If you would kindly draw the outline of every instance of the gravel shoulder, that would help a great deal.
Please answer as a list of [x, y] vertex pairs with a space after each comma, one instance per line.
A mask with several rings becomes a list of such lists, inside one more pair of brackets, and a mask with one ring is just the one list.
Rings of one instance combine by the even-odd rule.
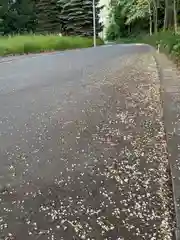
[[176, 226], [175, 230], [176, 238], [178, 240], [180, 239], [180, 144], [179, 146], [180, 140], [180, 133], [179, 131], [180, 127], [180, 123], [179, 119], [180, 115], [180, 106], [179, 108], [180, 100], [180, 73], [179, 69], [177, 69], [176, 65], [171, 62], [166, 56], [162, 54], [158, 54], [156, 57], [157, 65], [159, 70], [159, 74], [161, 81], [161, 93], [164, 113], [164, 122], [166, 134], [168, 154], [169, 163], [170, 167], [171, 174], [174, 199], [175, 210], [176, 220]]
[[[52, 84], [34, 88], [30, 87], [11, 94], [8, 89], [6, 94], [0, 96], [1, 104], [0, 109], [2, 114], [0, 127], [1, 133], [0, 139], [1, 147], [0, 157], [1, 161], [0, 175], [2, 186], [0, 194], [0, 239], [36, 240], [74, 239], [141, 240], [173, 240], [173, 220], [174, 209], [170, 181], [167, 148], [160, 95], [160, 82], [156, 62], [151, 52], [148, 48], [140, 53], [141, 46], [135, 48], [134, 52], [123, 56], [113, 55], [112, 51], [118, 50], [119, 46], [112, 46], [111, 58], [101, 64], [96, 62], [87, 67], [83, 66], [83, 71], [72, 70], [65, 71], [71, 80], [74, 75], [73, 81], [65, 79], [66, 83], [60, 83], [52, 80]], [[10, 104], [13, 111], [15, 105], [20, 107], [13, 114], [9, 114]]]

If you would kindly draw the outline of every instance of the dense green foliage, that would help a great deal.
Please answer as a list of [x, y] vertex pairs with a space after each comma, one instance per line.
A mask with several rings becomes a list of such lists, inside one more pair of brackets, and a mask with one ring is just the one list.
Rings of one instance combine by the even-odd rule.
[[17, 1], [9, 0], [0, 0], [0, 33], [3, 34], [8, 34], [23, 33], [33, 31], [35, 27], [35, 17], [34, 8], [35, 4], [34, 0], [15, 0]]
[[37, 21], [36, 32], [43, 33], [48, 33], [53, 32], [51, 33], [60, 32], [61, 28], [60, 21], [60, 12], [58, 7], [57, 0], [40, 0], [36, 1], [36, 17]]
[[178, 32], [178, 25], [180, 21], [178, 14], [180, 11], [180, 7], [179, 3], [174, 0], [170, 1], [166, 0], [117, 0], [114, 5], [111, 6], [110, 20], [110, 24], [107, 33], [107, 40], [113, 40], [118, 38], [127, 37], [132, 37], [147, 34], [151, 35], [158, 32], [163, 30], [165, 31], [169, 29], [173, 30], [174, 32]]
[[[64, 31], [66, 35], [73, 35], [88, 36], [92, 36], [93, 34], [93, 16], [92, 1], [88, 0], [68, 0], [63, 6], [62, 12], [61, 15], [61, 21], [63, 25], [63, 31]], [[100, 22], [99, 21], [99, 14], [101, 9], [102, 8], [98, 6], [99, 0], [95, 0], [96, 8], [96, 32], [97, 34], [102, 31], [102, 26]]]
[[[0, 0], [0, 36], [0, 56], [22, 54], [43, 52], [78, 48], [91, 47], [93, 44], [92, 35], [93, 37], [93, 21], [92, 0], [16, 0]], [[99, 22], [99, 16], [98, 16], [100, 9], [97, 5], [100, 0], [96, 0], [96, 15], [97, 33], [103, 28]], [[97, 44], [102, 44], [101, 40], [97, 39]], [[73, 37], [69, 36], [73, 34]], [[59, 35], [61, 33], [61, 38]]]
[[[68, 49], [81, 48], [91, 47], [93, 46], [93, 42], [92, 38], [78, 37], [60, 37], [56, 35], [26, 35], [28, 36], [23, 35], [25, 36], [4, 37], [0, 37], [0, 56], [11, 55], [21, 54], [36, 53], [51, 51], [64, 50]], [[99, 39], [98, 38], [97, 43], [99, 45], [104, 43]]]
[[165, 32], [161, 32], [154, 34], [151, 36], [145, 36], [139, 39], [138, 38], [138, 42], [140, 42], [144, 43], [149, 44], [159, 49], [159, 50], [171, 55], [179, 58], [180, 56], [180, 35], [173, 32], [167, 31]]
[[134, 37], [122, 38], [118, 39], [117, 42], [118, 43], [143, 43], [151, 45], [160, 51], [172, 57], [172, 59], [178, 62], [179, 65], [180, 61], [180, 34], [176, 33], [172, 31], [162, 31], [155, 34], [150, 35], [152, 36], [147, 35]]
[[[92, 0], [0, 0], [0, 34], [3, 35], [21, 34], [32, 33], [39, 33], [43, 34], [52, 33], [60, 33], [60, 32], [64, 35], [68, 35], [93, 36], [93, 21]], [[96, 0], [96, 15], [97, 33], [101, 31], [102, 27], [99, 21], [99, 13], [100, 9], [98, 6], [99, 0]]]

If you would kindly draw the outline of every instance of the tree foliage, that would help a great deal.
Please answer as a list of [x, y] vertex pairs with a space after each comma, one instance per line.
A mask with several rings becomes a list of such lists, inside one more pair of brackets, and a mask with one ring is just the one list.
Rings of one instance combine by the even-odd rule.
[[[65, 2], [61, 13], [61, 20], [63, 28], [63, 33], [66, 35], [70, 35], [89, 36], [93, 36], [93, 15], [92, 0], [70, 0]], [[99, 21], [99, 14], [101, 9], [102, 8], [98, 6], [99, 0], [95, 0], [96, 10], [96, 32], [97, 34], [102, 31], [102, 25]]]
[[[51, 33], [61, 33], [65, 35], [93, 36], [93, 13], [92, 0], [0, 0], [0, 35], [17, 34], [21, 34], [31, 32], [44, 34]], [[96, 26], [97, 34], [102, 31], [102, 25], [99, 21], [99, 15], [101, 8], [98, 4], [99, 4], [99, 0], [95, 0], [96, 8]]]
[[34, 9], [35, 5], [33, 0], [15, 0], [17, 1], [11, 0], [0, 0], [0, 32], [3, 34], [14, 34], [27, 32], [32, 31], [35, 27], [35, 18]]
[[36, 10], [37, 26], [36, 31], [40, 33], [51, 33], [60, 32], [60, 14], [57, 2], [57, 0], [36, 0]]
[[[115, 33], [116, 37], [126, 37], [127, 32], [124, 33], [125, 25], [128, 29], [128, 35], [135, 35], [140, 34], [145, 32], [150, 34], [151, 36], [154, 31], [155, 33], [161, 30], [174, 29], [175, 32], [177, 32], [178, 26], [180, 19], [178, 19], [177, 15], [180, 11], [180, 7], [176, 0], [171, 1], [167, 0], [117, 0], [116, 4], [111, 9], [111, 14], [115, 20], [111, 22], [109, 27], [107, 31], [107, 38], [113, 36], [112, 31], [113, 28], [112, 25], [116, 24]], [[124, 20], [119, 22], [119, 16]], [[115, 9], [118, 11], [119, 15], [117, 16]], [[119, 26], [119, 33], [116, 32]], [[112, 16], [111, 19], [112, 21]]]

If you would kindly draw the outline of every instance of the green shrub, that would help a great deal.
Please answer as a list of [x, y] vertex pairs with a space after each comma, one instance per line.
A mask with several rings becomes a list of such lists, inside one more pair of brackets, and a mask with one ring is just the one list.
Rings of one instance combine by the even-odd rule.
[[134, 38], [126, 38], [124, 39], [122, 38], [117, 41], [119, 43], [143, 43], [148, 44], [160, 49], [160, 51], [172, 56], [173, 57], [175, 57], [175, 60], [179, 60], [180, 58], [180, 34], [175, 34], [174, 32], [168, 31], [162, 31], [160, 32], [151, 36], [147, 35], [145, 36], [141, 36]]
[[175, 54], [175, 55], [179, 54], [180, 46], [180, 36], [179, 34], [175, 34], [172, 32], [168, 31], [166, 32], [161, 32], [157, 34], [155, 34], [151, 36], [147, 36], [142, 38], [141, 41], [145, 43], [149, 44], [156, 47], [159, 45], [161, 51], [163, 51], [168, 54]]
[[[57, 35], [29, 35], [25, 36], [19, 36], [1, 37], [0, 40], [0, 56], [21, 54], [36, 53], [37, 53], [49, 51], [54, 51], [70, 49], [92, 47], [93, 45], [93, 39], [91, 38], [75, 37], [61, 37]], [[97, 39], [97, 44], [102, 46], [103, 42], [101, 39]]]
[[113, 41], [119, 38], [120, 36], [120, 31], [119, 26], [115, 23], [111, 23], [108, 27], [106, 33], [106, 40], [111, 41]]

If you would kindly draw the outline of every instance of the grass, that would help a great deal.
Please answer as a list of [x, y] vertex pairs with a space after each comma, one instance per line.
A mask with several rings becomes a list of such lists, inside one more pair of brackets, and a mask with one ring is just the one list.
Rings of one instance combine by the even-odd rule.
[[177, 63], [179, 66], [180, 60], [180, 34], [175, 34], [174, 32], [168, 31], [166, 32], [160, 32], [151, 36], [147, 36], [141, 39], [141, 42], [151, 45], [157, 48], [159, 48], [160, 52], [162, 52], [171, 57], [171, 59]]
[[138, 39], [139, 38], [135, 38], [129, 37], [131, 38], [122, 38], [117, 40], [117, 43], [129, 44], [128, 43], [130, 44], [139, 42]]
[[[0, 56], [15, 55], [27, 54], [32, 53], [36, 53], [54, 51], [65, 50], [70, 49], [83, 48], [92, 47], [93, 45], [93, 39], [91, 38], [79, 37], [61, 37], [57, 35], [27, 35], [23, 36], [19, 35], [18, 36], [0, 37]], [[103, 44], [103, 40], [97, 39], [97, 44], [99, 45]]]
[[180, 60], [180, 34], [174, 34], [176, 33], [169, 31], [165, 31], [167, 32], [160, 32], [151, 36], [147, 35], [148, 36], [141, 36], [136, 38], [122, 39], [118, 40], [119, 43], [143, 43], [151, 45], [157, 48], [159, 47], [159, 50], [171, 56], [177, 60]]

